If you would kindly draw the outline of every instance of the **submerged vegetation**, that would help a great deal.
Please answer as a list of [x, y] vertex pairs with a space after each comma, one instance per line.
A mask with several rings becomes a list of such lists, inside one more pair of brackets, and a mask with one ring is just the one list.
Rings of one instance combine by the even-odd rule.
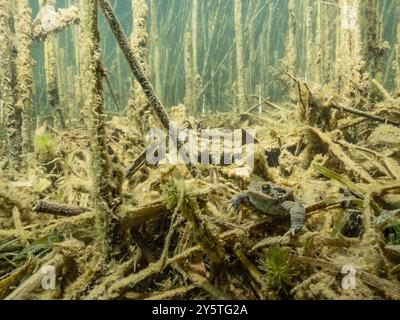
[[54, 160], [59, 149], [59, 146], [57, 142], [54, 137], [50, 134], [42, 134], [36, 136], [34, 142], [34, 148], [39, 160], [40, 161], [45, 163]]
[[276, 247], [272, 247], [271, 249], [265, 250], [259, 261], [259, 269], [265, 273], [265, 278], [268, 285], [273, 289], [277, 290], [279, 294], [282, 290], [286, 295], [288, 287], [293, 286], [294, 280], [298, 273], [291, 258], [291, 253], [287, 248], [283, 249]]
[[[0, 299], [400, 299], [400, 0], [250, 0], [0, 0]], [[42, 285], [43, 273], [50, 266], [57, 276], [51, 290]], [[357, 276], [356, 289], [343, 285], [350, 276]], [[305, 225], [297, 232], [286, 234], [291, 225], [302, 226], [305, 214]], [[166, 146], [159, 141], [170, 135]]]

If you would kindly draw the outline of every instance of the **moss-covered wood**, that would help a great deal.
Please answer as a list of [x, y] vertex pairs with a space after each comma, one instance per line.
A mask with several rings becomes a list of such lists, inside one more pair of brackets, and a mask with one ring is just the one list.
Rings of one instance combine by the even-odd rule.
[[14, 170], [18, 171], [21, 165], [22, 145], [21, 128], [22, 122], [21, 107], [16, 104], [18, 98], [16, 88], [17, 83], [16, 66], [15, 60], [16, 58], [15, 27], [14, 13], [15, 8], [11, 2], [7, 0], [0, 0], [0, 65], [1, 81], [0, 88], [2, 93], [2, 97], [4, 110], [4, 123], [7, 134], [7, 139], [10, 167], [10, 174], [12, 177]]
[[32, 32], [32, 10], [28, 0], [21, 0], [16, 3], [16, 15], [17, 19], [15, 20], [16, 38], [16, 46], [18, 53], [16, 61], [17, 79], [17, 92], [18, 96], [17, 101], [17, 105], [22, 111], [22, 147], [25, 154], [33, 150], [33, 126], [34, 120], [33, 91], [33, 69], [34, 63], [32, 55], [32, 40], [31, 36]]
[[105, 128], [104, 95], [103, 84], [104, 73], [100, 45], [100, 36], [98, 28], [98, 0], [90, 0], [88, 4], [88, 23], [89, 37], [88, 42], [90, 61], [89, 61], [87, 85], [88, 85], [88, 95], [89, 126], [91, 141], [91, 168], [94, 196], [96, 208], [96, 222], [97, 244], [100, 253], [103, 257], [108, 257], [110, 252], [113, 227], [112, 220], [115, 213], [121, 203], [120, 192], [121, 182], [115, 175], [108, 152], [107, 139]]

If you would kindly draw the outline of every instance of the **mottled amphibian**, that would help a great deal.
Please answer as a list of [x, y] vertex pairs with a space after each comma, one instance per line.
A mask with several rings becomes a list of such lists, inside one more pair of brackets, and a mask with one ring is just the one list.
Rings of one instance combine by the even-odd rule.
[[294, 195], [292, 191], [269, 182], [253, 182], [251, 184], [246, 192], [239, 193], [232, 199], [230, 207], [237, 213], [239, 212], [241, 203], [249, 204], [265, 214], [277, 216], [286, 215], [290, 215], [291, 219], [291, 227], [287, 234], [293, 235], [297, 232], [301, 230], [304, 225], [306, 216], [306, 209]]

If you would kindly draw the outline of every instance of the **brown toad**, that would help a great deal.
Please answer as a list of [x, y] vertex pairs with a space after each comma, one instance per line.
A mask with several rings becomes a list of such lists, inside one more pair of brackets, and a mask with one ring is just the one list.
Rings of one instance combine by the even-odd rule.
[[266, 214], [275, 216], [290, 215], [291, 219], [291, 227], [287, 234], [294, 235], [301, 230], [304, 225], [306, 217], [306, 209], [294, 195], [292, 190], [285, 188], [269, 182], [252, 182], [247, 191], [236, 194], [231, 201], [230, 207], [237, 213], [239, 212], [241, 203], [249, 204], [258, 210]]

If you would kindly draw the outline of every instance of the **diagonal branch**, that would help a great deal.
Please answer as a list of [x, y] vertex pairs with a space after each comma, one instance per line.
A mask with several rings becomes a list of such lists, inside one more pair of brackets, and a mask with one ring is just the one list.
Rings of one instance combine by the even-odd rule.
[[[155, 113], [161, 122], [165, 130], [171, 132], [177, 132], [164, 106], [157, 96], [157, 95], [153, 87], [145, 73], [138, 59], [135, 55], [124, 32], [120, 22], [114, 12], [108, 0], [99, 0], [99, 3], [107, 20], [128, 63], [132, 72], [146, 95]], [[188, 169], [194, 178], [196, 174], [195, 169], [193, 165], [187, 164]], [[176, 147], [180, 150], [183, 146], [182, 142], [178, 141]], [[145, 162], [141, 162], [142, 166]], [[174, 144], [174, 139], [171, 139]]]
[[72, 6], [66, 9], [60, 9], [57, 14], [53, 11], [46, 15], [46, 13], [41, 14], [33, 23], [32, 38], [34, 40], [43, 40], [51, 33], [57, 33], [62, 31], [69, 26], [75, 23], [79, 23], [80, 21], [79, 8]]

